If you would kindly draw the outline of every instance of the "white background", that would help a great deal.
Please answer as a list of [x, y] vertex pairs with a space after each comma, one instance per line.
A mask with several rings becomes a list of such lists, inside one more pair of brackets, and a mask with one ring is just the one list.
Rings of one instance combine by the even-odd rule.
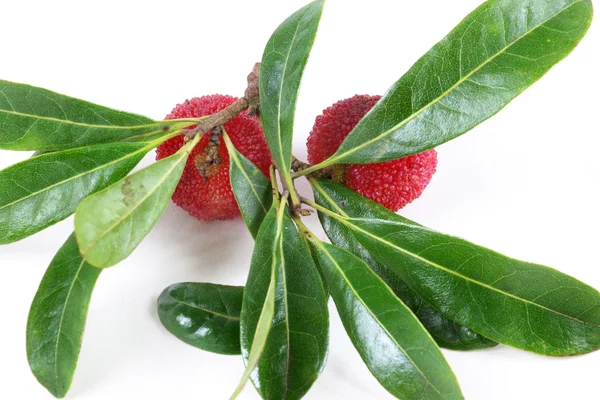
[[[600, 289], [599, 233], [600, 130], [598, 126], [600, 82], [600, 26], [596, 20], [585, 39], [571, 55], [501, 113], [464, 136], [439, 148], [439, 170], [422, 198], [402, 211], [403, 215], [441, 231], [454, 234], [521, 259], [550, 265]], [[12, 1], [0, 1], [1, 79], [32, 84], [112, 107], [160, 119], [184, 99], [211, 93], [243, 94], [245, 78], [274, 28], [306, 0], [204, 1]], [[130, 258], [101, 276], [93, 296], [79, 366], [68, 398], [81, 400], [102, 399], [227, 399], [243, 371], [242, 359], [205, 353], [179, 342], [162, 328], [155, 313], [155, 299], [165, 286], [182, 281], [203, 281], [242, 285], [245, 281], [253, 243], [241, 220], [209, 224], [196, 221], [172, 204], [153, 231]], [[297, 113], [295, 154], [305, 157], [305, 140], [317, 114], [334, 102], [357, 93], [380, 94], [481, 1], [477, 0], [365, 1], [329, 0], [317, 41], [306, 72]], [[444, 351], [459, 380], [467, 399], [599, 399], [600, 353], [570, 358], [547, 358], [500, 346], [491, 350], [468, 353]], [[0, 247], [0, 399], [51, 399], [29, 372], [25, 350], [25, 329], [29, 305], [50, 260], [73, 229], [71, 219], [16, 244]], [[328, 366], [306, 399], [391, 399], [362, 364], [332, 307], [331, 345]], [[0, 151], [0, 168], [26, 158], [29, 154]], [[241, 398], [258, 399], [252, 387], [248, 385]]]

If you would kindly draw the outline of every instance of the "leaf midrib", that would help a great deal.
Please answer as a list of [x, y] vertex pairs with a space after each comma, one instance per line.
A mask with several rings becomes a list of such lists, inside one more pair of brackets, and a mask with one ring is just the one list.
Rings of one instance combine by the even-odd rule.
[[65, 124], [90, 128], [104, 129], [125, 130], [148, 128], [165, 124], [167, 124], [163, 121], [158, 121], [150, 124], [134, 125], [129, 126], [115, 125], [88, 124], [69, 120], [65, 120], [58, 118], [52, 117], [40, 116], [33, 114], [28, 114], [12, 110], [0, 109], [0, 113], [13, 114], [21, 117], [55, 122]]
[[[562, 317], [576, 321], [589, 326], [600, 327], [600, 325], [581, 320], [575, 317], [567, 315], [537, 303], [533, 301], [522, 298], [494, 287], [454, 271], [400, 247], [390, 242], [359, 227], [351, 222], [351, 220], [363, 220], [368, 222], [375, 221], [381, 221], [387, 224], [397, 224], [393, 221], [385, 221], [373, 219], [367, 220], [356, 218], [346, 219], [342, 217], [337, 220], [357, 231], [398, 251], [416, 259], [435, 268], [464, 280], [514, 299], [540, 308]], [[422, 229], [422, 228], [411, 225], [411, 228]]]
[[531, 33], [559, 16], [573, 6], [586, 0], [580, 0], [572, 3], [541, 23], [533, 27], [507, 45], [486, 61], [469, 73], [461, 78], [453, 85], [439, 96], [408, 117], [398, 124], [372, 139], [366, 141], [342, 153], [333, 156], [329, 159], [321, 163], [320, 166], [324, 167], [339, 163], [343, 159], [388, 136], [401, 128], [438, 103], [449, 94], [468, 80], [472, 76], [478, 72], [501, 55], [508, 51], [509, 49]]
[[59, 385], [58, 362], [59, 348], [63, 322], [68, 304], [70, 300], [71, 294], [79, 275], [85, 264], [85, 260], [82, 260], [78, 268], [73, 280], [70, 285], [61, 313], [59, 324], [56, 337], [56, 342], [54, 354], [54, 367], [55, 375], [54, 373], [55, 385], [55, 389], [58, 390]]
[[187, 302], [179, 299], [173, 296], [172, 297], [176, 302], [189, 307], [195, 309], [217, 316], [227, 319], [230, 319], [236, 321], [240, 321], [240, 319], [242, 318], [224, 314], [193, 304]]
[[[358, 294], [354, 286], [337, 262], [321, 243], [315, 241], [316, 243], [327, 256], [335, 266], [338, 271], [341, 275], [349, 288], [362, 305], [369, 313], [373, 319], [377, 321], [379, 326], [385, 331], [388, 336], [402, 352], [409, 359], [411, 363], [423, 378], [442, 398], [444, 397], [440, 391], [431, 382], [418, 366], [412, 358], [401, 345], [397, 342], [395, 338], [388, 330], [379, 319], [364, 302], [362, 298]], [[396, 299], [397, 297], [389, 287], [384, 284], [384, 286]], [[428, 332], [424, 329], [423, 327], [424, 332]], [[430, 337], [431, 341], [434, 340]], [[411, 314], [413, 313], [409, 310]]]

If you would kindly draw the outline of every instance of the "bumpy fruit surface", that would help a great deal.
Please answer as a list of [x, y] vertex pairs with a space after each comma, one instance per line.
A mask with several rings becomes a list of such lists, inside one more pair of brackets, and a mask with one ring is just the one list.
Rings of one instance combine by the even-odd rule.
[[[191, 215], [204, 221], [232, 219], [240, 214], [230, 183], [229, 172], [229, 155], [225, 144], [222, 140], [218, 148], [220, 159], [219, 164], [211, 165], [202, 175], [198, 166], [204, 163], [205, 155], [205, 149], [209, 143], [211, 133], [206, 133], [190, 155], [181, 179], [172, 197], [173, 201]], [[271, 157], [267, 144], [258, 119], [243, 112], [232, 119], [224, 125], [225, 129], [236, 149], [257, 166], [264, 174], [268, 176]], [[176, 106], [166, 119], [195, 118], [212, 114], [223, 109], [238, 99], [225, 95], [212, 95], [188, 100]], [[156, 160], [160, 160], [177, 152], [184, 145], [184, 136], [180, 135], [165, 142], [157, 148]]]
[[[433, 149], [421, 153], [396, 160], [379, 163], [359, 165], [353, 164], [334, 166], [334, 179], [366, 197], [379, 203], [393, 211], [397, 211], [419, 197], [427, 186], [436, 170], [437, 162], [437, 152]], [[357, 95], [351, 98], [340, 101], [325, 110], [322, 115], [318, 117], [308, 139], [308, 159], [311, 164], [317, 164], [333, 155], [347, 136], [359, 122], [377, 102], [382, 96]]]

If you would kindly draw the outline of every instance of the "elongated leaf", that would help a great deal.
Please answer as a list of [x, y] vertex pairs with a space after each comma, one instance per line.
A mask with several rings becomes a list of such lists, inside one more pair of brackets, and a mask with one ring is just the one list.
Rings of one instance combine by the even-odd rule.
[[[325, 364], [328, 346], [329, 331], [327, 299], [319, 273], [308, 248], [287, 212], [282, 215], [279, 228], [281, 237], [275, 252], [265, 253], [264, 258], [254, 259], [246, 287], [242, 315], [242, 353], [245, 358], [252, 344], [254, 327], [258, 322], [258, 318], [269, 283], [268, 277], [273, 261], [279, 262], [276, 290], [274, 319], [262, 357], [252, 378], [254, 385], [264, 399], [301, 399], [317, 378]], [[256, 247], [261, 245], [259, 239]]]
[[176, 121], [156, 121], [137, 115], [114, 110], [33, 86], [0, 80], [0, 149], [50, 151], [59, 150], [128, 139], [132, 140], [155, 139], [159, 135], [191, 125], [194, 122]]
[[273, 189], [270, 182], [258, 168], [238, 151], [237, 151], [229, 138], [225, 132], [223, 136], [228, 150], [230, 161], [230, 180], [232, 189], [243, 218], [254, 239], [258, 233], [260, 226], [272, 204], [273, 198]]
[[56, 397], [61, 398], [67, 394], [73, 378], [79, 354], [90, 299], [96, 282], [101, 270], [86, 264], [80, 255], [74, 235], [71, 235], [52, 261], [42, 281], [31, 306], [27, 327], [27, 355], [31, 370], [41, 384]]
[[[454, 350], [466, 351], [492, 347], [498, 344], [473, 331], [448, 319], [413, 291], [391, 270], [376, 261], [371, 255], [357, 240], [350, 229], [335, 219], [324, 213], [319, 212], [319, 217], [324, 229], [332, 243], [352, 253], [363, 260], [394, 292], [415, 314], [434, 339], [439, 346]], [[328, 180], [318, 181], [311, 180], [314, 190], [317, 203], [333, 211], [343, 215], [358, 216], [365, 218], [387, 218], [376, 204], [344, 186]]]
[[592, 20], [592, 5], [590, 0], [490, 0], [485, 2], [468, 16], [445, 38], [436, 45], [393, 85], [382, 99], [348, 136], [333, 156], [321, 166], [343, 163], [368, 163], [400, 158], [435, 147], [464, 133], [498, 112], [513, 99], [545, 74], [550, 68], [569, 54], [584, 36]]
[[376, 260], [396, 273], [406, 284], [447, 317], [497, 342], [544, 355], [561, 356], [581, 354], [600, 349], [600, 293], [586, 284], [551, 268], [516, 260], [458, 238], [439, 233], [412, 222], [380, 206], [380, 212], [385, 215], [386, 219], [334, 217], [354, 232], [355, 236]]
[[97, 267], [104, 268], [114, 266], [131, 254], [156, 223], [165, 210], [182, 174], [189, 154], [201, 136], [197, 136], [195, 140], [184, 147], [178, 152], [151, 165], [120, 181], [106, 189], [89, 197], [80, 204], [75, 213], [75, 232], [81, 253], [87, 262]]
[[158, 298], [158, 315], [165, 328], [175, 336], [184, 342], [198, 348], [220, 354], [241, 354], [240, 345], [240, 317], [244, 287], [229, 286], [207, 283], [179, 283], [167, 287]]
[[[278, 204], [273, 204], [259, 230], [253, 255], [248, 283], [255, 272], [260, 275], [255, 278], [255, 284], [249, 286], [249, 289], [244, 289], [240, 326], [241, 338], [241, 349], [246, 368], [230, 400], [236, 399], [244, 388], [251, 375], [257, 366], [262, 356], [273, 321], [275, 309], [275, 294], [280, 267], [283, 261], [282, 249], [282, 228], [283, 208]], [[281, 212], [276, 209], [279, 205]], [[266, 281], [266, 287], [262, 284]]]
[[367, 366], [383, 387], [396, 397], [404, 399], [462, 399], [461, 390], [453, 373], [435, 342], [410, 309], [399, 300], [388, 286], [368, 267], [366, 263], [346, 250], [319, 241], [312, 238], [311, 242], [328, 282], [329, 288], [347, 333]]
[[106, 187], [127, 175], [151, 148], [145, 143], [114, 143], [92, 146], [40, 155], [12, 166], [0, 172], [0, 245], [20, 240], [44, 229], [64, 219], [73, 213], [80, 202], [91, 194]]
[[292, 141], [295, 112], [300, 83], [310, 52], [314, 43], [325, 0], [318, 0], [312, 2], [292, 15], [276, 29], [266, 46], [262, 59], [260, 75], [260, 96], [261, 118], [266, 138], [272, 155], [275, 161], [281, 168], [283, 174], [289, 175], [292, 156]]

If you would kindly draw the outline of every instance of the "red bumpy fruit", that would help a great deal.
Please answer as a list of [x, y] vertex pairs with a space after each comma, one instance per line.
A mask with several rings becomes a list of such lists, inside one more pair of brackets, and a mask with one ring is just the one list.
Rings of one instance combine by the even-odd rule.
[[[334, 167], [334, 180], [344, 184], [353, 190], [393, 211], [397, 211], [420, 196], [429, 183], [436, 170], [437, 162], [437, 152], [432, 149], [422, 153], [396, 160], [379, 163], [361, 165], [357, 164], [339, 165]], [[351, 98], [342, 100], [325, 110], [322, 115], [318, 117], [307, 141], [309, 162], [314, 165], [328, 158], [335, 153], [343, 141], [359, 122], [377, 102], [382, 96], [357, 95]]]
[[[198, 167], [205, 159], [205, 149], [209, 143], [210, 133], [206, 133], [202, 138], [189, 157], [181, 180], [176, 189], [172, 198], [175, 203], [196, 218], [206, 221], [232, 219], [240, 214], [230, 183], [229, 172], [229, 156], [226, 146], [222, 140], [218, 148], [220, 163], [210, 166], [202, 176]], [[243, 112], [232, 119], [224, 125], [225, 129], [236, 149], [257, 166], [267, 176], [271, 162], [270, 152], [258, 119]], [[213, 95], [194, 98], [176, 106], [166, 119], [195, 118], [210, 115], [223, 109], [238, 100], [234, 97], [223, 95]], [[157, 148], [156, 160], [160, 160], [177, 152], [184, 145], [184, 136], [180, 135], [165, 142]]]

